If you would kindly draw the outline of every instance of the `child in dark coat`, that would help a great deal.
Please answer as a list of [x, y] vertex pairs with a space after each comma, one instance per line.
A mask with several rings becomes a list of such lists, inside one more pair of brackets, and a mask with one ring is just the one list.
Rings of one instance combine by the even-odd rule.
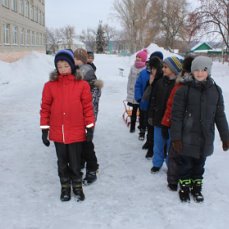
[[229, 146], [229, 133], [228, 124], [224, 110], [224, 102], [222, 92], [220, 87], [216, 85], [211, 77], [211, 72], [212, 62], [210, 58], [203, 56], [199, 56], [194, 59], [192, 63], [191, 70], [193, 75], [193, 79], [190, 83], [186, 84], [177, 90], [174, 99], [172, 111], [171, 132], [171, 136], [172, 146], [178, 157], [179, 185], [180, 185], [179, 196], [181, 201], [188, 202], [190, 201], [190, 191], [195, 201], [202, 202], [204, 198], [201, 192], [203, 180], [204, 168], [206, 157], [213, 153], [214, 131], [215, 123], [219, 132], [222, 143], [223, 150], [228, 150]]
[[166, 155], [170, 145], [170, 140], [167, 127], [164, 127], [161, 123], [166, 107], [166, 104], [172, 89], [174, 87], [177, 76], [182, 69], [182, 65], [180, 61], [175, 55], [171, 57], [167, 57], [163, 62], [163, 77], [156, 82], [155, 88], [152, 95], [152, 98], [148, 114], [149, 116], [148, 118], [152, 120], [151, 126], [152, 124], [154, 127], [154, 145], [153, 150], [154, 154], [152, 162], [153, 166], [150, 171], [153, 173], [159, 172], [159, 171], [163, 164], [165, 157], [164, 152], [164, 148], [166, 144]]
[[76, 72], [73, 53], [69, 50], [60, 50], [56, 55], [54, 60], [56, 69], [57, 70], [50, 75], [50, 80], [44, 86], [40, 114], [40, 126], [42, 130], [42, 137], [43, 143], [48, 147], [50, 144], [49, 140], [54, 141], [57, 157], [58, 170], [61, 186], [61, 192], [60, 199], [63, 201], [68, 201], [71, 197], [71, 185], [74, 192], [79, 201], [85, 199], [82, 187], [82, 182], [80, 172], [80, 166], [82, 149], [82, 145], [86, 140], [91, 141], [95, 121], [92, 103], [92, 97], [90, 92], [90, 88], [87, 82], [83, 81]]

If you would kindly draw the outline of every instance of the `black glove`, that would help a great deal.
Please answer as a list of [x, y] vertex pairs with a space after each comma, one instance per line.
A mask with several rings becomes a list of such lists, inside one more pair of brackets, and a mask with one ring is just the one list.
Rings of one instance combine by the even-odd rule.
[[227, 141], [223, 141], [222, 146], [223, 150], [226, 151], [229, 149], [229, 140]]
[[162, 135], [164, 139], [168, 139], [169, 137], [168, 127], [164, 126], [162, 126]]
[[93, 137], [94, 127], [90, 127], [92, 128], [86, 128], [86, 138], [87, 142], [91, 142], [93, 139]]
[[48, 147], [50, 145], [50, 141], [48, 139], [48, 135], [49, 129], [42, 129], [42, 140], [44, 145]]

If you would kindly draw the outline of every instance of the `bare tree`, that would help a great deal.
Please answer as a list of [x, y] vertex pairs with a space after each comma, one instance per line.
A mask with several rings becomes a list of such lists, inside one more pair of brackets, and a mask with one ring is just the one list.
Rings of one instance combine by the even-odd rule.
[[72, 26], [68, 25], [65, 27], [61, 28], [61, 30], [62, 36], [64, 40], [63, 43], [65, 44], [65, 48], [72, 49], [74, 41], [74, 39], [76, 36], [75, 32], [75, 28]]
[[201, 5], [196, 11], [197, 15], [198, 15], [198, 19], [200, 22], [201, 27], [205, 32], [207, 34], [212, 34], [214, 33], [219, 34], [228, 50], [229, 48], [229, 1], [227, 0], [200, 0], [198, 1], [202, 4]]
[[46, 28], [46, 51], [54, 53], [59, 49], [59, 44], [61, 43], [62, 37], [61, 38], [60, 33], [58, 29], [52, 29]]
[[126, 37], [129, 41], [130, 47], [130, 52], [134, 52], [138, 49], [142, 48], [145, 46], [144, 37], [146, 37], [147, 31], [147, 27], [150, 16], [152, 12], [151, 13], [151, 8], [153, 0], [115, 0], [113, 6], [116, 13], [116, 16], [120, 21], [126, 33]]
[[85, 30], [87, 31], [83, 30], [80, 36], [80, 40], [86, 45], [86, 49], [88, 50], [95, 51], [96, 45], [96, 31], [92, 29], [89, 29]]
[[159, 4], [158, 11], [159, 9], [157, 16], [161, 26], [160, 30], [165, 41], [165, 47], [168, 48], [174, 48], [174, 43], [176, 39], [181, 38], [183, 37], [183, 33], [185, 29], [185, 18], [187, 14], [187, 5], [186, 0], [162, 0], [157, 3]]

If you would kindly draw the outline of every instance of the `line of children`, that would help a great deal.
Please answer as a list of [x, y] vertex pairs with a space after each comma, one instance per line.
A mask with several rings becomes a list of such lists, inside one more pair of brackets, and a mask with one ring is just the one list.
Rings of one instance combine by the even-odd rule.
[[80, 166], [83, 144], [86, 140], [91, 142], [93, 137], [93, 129], [95, 121], [92, 102], [92, 97], [88, 83], [81, 79], [80, 73], [76, 70], [73, 53], [69, 50], [60, 50], [56, 55], [54, 60], [56, 71], [50, 74], [50, 80], [44, 85], [40, 112], [40, 126], [42, 130], [42, 141], [48, 147], [50, 144], [49, 140], [54, 141], [57, 157], [58, 173], [61, 185], [61, 193], [60, 197], [61, 201], [69, 201], [71, 197], [71, 186], [78, 201], [82, 201], [85, 197], [83, 191], [82, 184], [82, 180], [80, 172], [81, 166]]

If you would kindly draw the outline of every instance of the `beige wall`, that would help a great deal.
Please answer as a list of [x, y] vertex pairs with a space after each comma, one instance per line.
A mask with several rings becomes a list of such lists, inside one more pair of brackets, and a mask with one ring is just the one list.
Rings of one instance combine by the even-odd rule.
[[[13, 61], [27, 54], [32, 51], [45, 52], [45, 0], [1, 0], [0, 3], [0, 60], [9, 61]], [[24, 13], [21, 9], [21, 1], [25, 2], [24, 3]], [[29, 15], [26, 14], [26, 2], [29, 7], [28, 11]], [[17, 6], [15, 11], [13, 4], [15, 1]], [[10, 3], [6, 5], [5, 7], [4, 3]], [[10, 36], [6, 36], [7, 33]]]

